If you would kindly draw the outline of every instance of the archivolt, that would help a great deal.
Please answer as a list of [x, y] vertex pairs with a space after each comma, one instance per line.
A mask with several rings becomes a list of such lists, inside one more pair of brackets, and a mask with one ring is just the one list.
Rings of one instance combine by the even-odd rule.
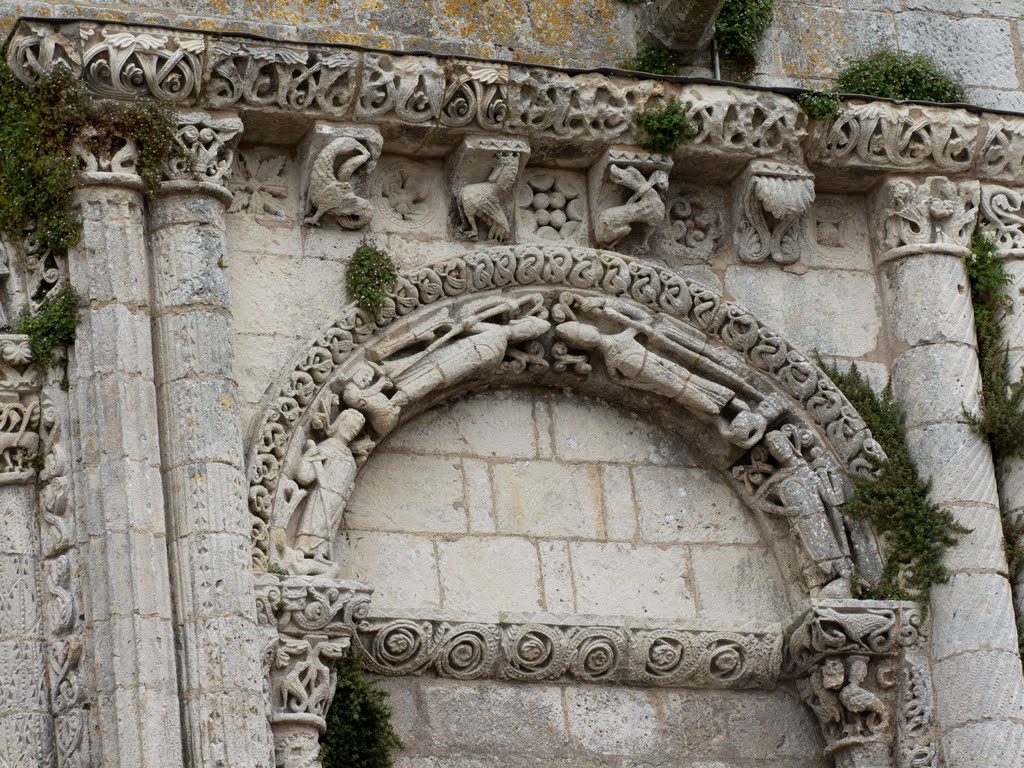
[[384, 308], [372, 316], [353, 304], [301, 355], [286, 381], [271, 393], [248, 459], [254, 566], [262, 571], [271, 563], [297, 574], [335, 573], [331, 546], [358, 468], [377, 444], [399, 424], [447, 397], [488, 385], [529, 382], [582, 389], [701, 428], [705, 446], [751, 507], [787, 519], [798, 543], [807, 591], [838, 597], [849, 593], [851, 571], [870, 582], [879, 571], [878, 547], [865, 527], [838, 514], [849, 488], [846, 473], [869, 475], [883, 454], [853, 407], [814, 363], [744, 309], [673, 271], [616, 254], [582, 248], [518, 246], [490, 248], [401, 275]]

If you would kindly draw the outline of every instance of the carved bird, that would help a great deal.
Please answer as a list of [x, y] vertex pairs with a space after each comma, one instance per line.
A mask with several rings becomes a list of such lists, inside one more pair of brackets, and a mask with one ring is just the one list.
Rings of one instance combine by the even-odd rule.
[[476, 239], [478, 235], [477, 217], [481, 218], [488, 226], [487, 239], [503, 243], [511, 233], [510, 225], [502, 207], [501, 198], [510, 191], [518, 174], [519, 156], [517, 152], [503, 152], [498, 155], [495, 166], [488, 178], [487, 182], [468, 184], [459, 191], [457, 201], [466, 236]]

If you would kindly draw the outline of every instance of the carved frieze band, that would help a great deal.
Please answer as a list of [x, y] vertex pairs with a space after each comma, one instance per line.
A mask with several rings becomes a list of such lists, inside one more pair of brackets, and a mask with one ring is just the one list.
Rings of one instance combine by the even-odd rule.
[[365, 653], [364, 666], [374, 672], [387, 675], [416, 675], [428, 673], [455, 679], [492, 679], [526, 681], [569, 681], [637, 685], [736, 688], [771, 688], [778, 679], [781, 667], [781, 634], [770, 631], [729, 631], [537, 622], [466, 622], [432, 619], [373, 617], [358, 623], [358, 640]]
[[59, 63], [82, 75], [94, 93], [107, 98], [132, 98], [144, 94], [177, 103], [214, 109], [236, 107], [290, 111], [337, 120], [507, 132], [528, 137], [532, 143], [559, 142], [632, 143], [632, 112], [652, 99], [680, 98], [699, 127], [697, 137], [678, 151], [679, 156], [726, 153], [735, 158], [800, 161], [806, 140], [808, 158], [818, 167], [967, 175], [1009, 183], [1024, 181], [1024, 122], [1019, 118], [972, 114], [963, 110], [895, 104], [847, 102], [837, 120], [816, 125], [808, 137], [808, 119], [791, 98], [778, 94], [704, 85], [608, 77], [598, 73], [570, 74], [537, 66], [471, 61], [348, 49], [342, 46], [310, 46], [254, 40], [228, 35], [87, 22], [58, 23], [27, 19], [18, 27], [7, 52], [12, 72], [29, 84]]

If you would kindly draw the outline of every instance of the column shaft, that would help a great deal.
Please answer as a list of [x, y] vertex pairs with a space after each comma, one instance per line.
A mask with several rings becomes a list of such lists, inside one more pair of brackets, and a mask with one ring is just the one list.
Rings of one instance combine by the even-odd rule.
[[79, 513], [81, 556], [88, 584], [87, 613], [92, 631], [97, 697], [91, 714], [103, 739], [103, 765], [122, 768], [171, 768], [182, 765], [180, 720], [169, 583], [164, 502], [161, 486], [156, 397], [153, 378], [148, 279], [142, 195], [124, 174], [93, 173], [75, 193], [83, 224], [81, 240], [69, 253], [70, 279], [80, 298], [78, 336], [69, 364], [69, 396], [76, 441], [74, 448], [75, 500]]
[[181, 655], [180, 678], [187, 764], [196, 768], [223, 767], [272, 768], [272, 747], [263, 684], [262, 640], [258, 634], [241, 430], [238, 413], [228, 278], [225, 268], [224, 202], [214, 185], [172, 182], [152, 201], [149, 216], [149, 239], [152, 257], [153, 324], [164, 490], [168, 513], [169, 550], [174, 589], [175, 625]]
[[[987, 443], [965, 420], [962, 410], [977, 410], [980, 381], [970, 292], [963, 261], [978, 189], [933, 177], [922, 182], [903, 180], [888, 183], [888, 218], [878, 228], [892, 238], [881, 251], [880, 268], [894, 357], [891, 374], [895, 396], [907, 414], [908, 449], [923, 477], [932, 479], [931, 500], [953, 511], [957, 519], [972, 530], [945, 557], [952, 578], [932, 589], [932, 644], [935, 703], [942, 748], [948, 768], [1010, 768], [1024, 764], [1024, 690], [1003, 547], [994, 467]], [[912, 221], [915, 227], [903, 229], [904, 221]]]

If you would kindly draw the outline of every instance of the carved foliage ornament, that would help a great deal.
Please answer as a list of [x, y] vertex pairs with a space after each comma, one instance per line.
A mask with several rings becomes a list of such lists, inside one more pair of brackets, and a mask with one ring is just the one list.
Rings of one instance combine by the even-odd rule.
[[573, 680], [579, 682], [639, 685], [735, 688], [772, 687], [778, 678], [781, 661], [781, 637], [769, 632], [639, 628], [620, 626], [502, 622], [497, 624], [409, 618], [370, 618], [359, 623], [357, 639], [365, 653], [364, 664], [374, 673], [390, 675], [417, 675], [430, 672], [442, 677], [465, 680], [482, 678], [524, 681]]
[[845, 166], [876, 170], [899, 170], [910, 169], [948, 173], [967, 171], [975, 160], [975, 144], [980, 122], [977, 116], [958, 110], [874, 102], [869, 104], [846, 104], [840, 115], [830, 124], [817, 124], [810, 151], [811, 160], [830, 167]]
[[980, 224], [984, 232], [991, 235], [998, 248], [1003, 251], [1024, 249], [1024, 190], [984, 184], [981, 186], [980, 205]]
[[178, 114], [176, 139], [181, 149], [194, 160], [190, 169], [180, 158], [172, 160], [167, 170], [167, 177], [172, 180], [192, 180], [197, 178], [201, 181], [219, 185], [223, 185], [230, 174], [234, 160], [234, 140], [242, 131], [242, 121], [236, 117], [215, 117], [203, 112], [186, 112]]
[[[401, 275], [381, 312], [371, 317], [354, 304], [304, 355], [263, 418], [248, 462], [255, 565], [265, 569], [269, 557], [295, 573], [332, 573], [331, 539], [358, 467], [381, 438], [397, 425], [404, 407], [430, 393], [465, 381], [537, 370], [587, 375], [597, 363], [613, 383], [670, 399], [707, 422], [719, 421], [724, 440], [746, 449], [758, 441], [782, 409], [761, 407], [765, 396], [736, 371], [740, 359], [806, 409], [806, 416], [825, 432], [848, 471], [869, 475], [881, 451], [844, 397], [812, 363], [748, 313], [706, 289], [671, 272], [608, 253], [557, 247], [494, 248]], [[438, 309], [416, 315], [416, 322], [395, 321], [435, 302]], [[501, 293], [515, 285], [529, 289], [517, 296]]]

